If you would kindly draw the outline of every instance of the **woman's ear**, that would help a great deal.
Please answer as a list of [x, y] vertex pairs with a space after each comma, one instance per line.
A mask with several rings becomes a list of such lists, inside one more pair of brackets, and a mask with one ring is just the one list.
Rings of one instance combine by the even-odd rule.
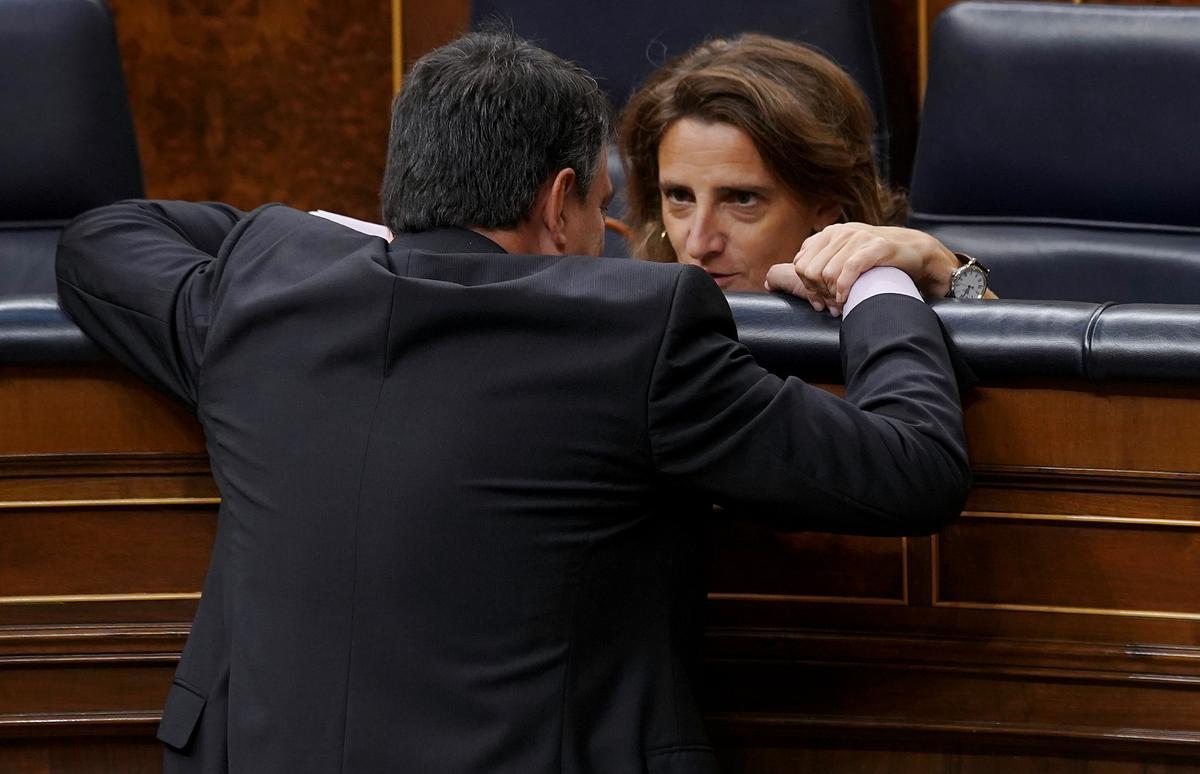
[[843, 220], [844, 215], [842, 206], [836, 202], [824, 200], [817, 203], [814, 213], [813, 220], [813, 226], [816, 231], [820, 231], [827, 227]]

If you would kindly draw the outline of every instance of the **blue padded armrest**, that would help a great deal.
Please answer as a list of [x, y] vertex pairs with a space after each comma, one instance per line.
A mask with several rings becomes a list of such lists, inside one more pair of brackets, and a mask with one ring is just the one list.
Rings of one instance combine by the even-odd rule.
[[[984, 383], [1035, 378], [1047, 378], [1096, 383], [1126, 381], [1200, 383], [1200, 305], [1121, 305], [1055, 301], [965, 301], [941, 300], [932, 305], [968, 365]], [[775, 372], [817, 381], [840, 381], [838, 321], [824, 313], [815, 312], [805, 303], [782, 295], [730, 294], [728, 298], [742, 341], [764, 366]]]
[[1200, 382], [1200, 307], [1187, 305], [1130, 304], [1107, 307], [1097, 320], [1092, 333], [1090, 352], [1090, 372], [1096, 381], [1123, 380], [1156, 381], [1160, 380]]
[[107, 358], [62, 311], [54, 294], [0, 298], [0, 366], [19, 365], [69, 365], [98, 362]]
[[772, 372], [783, 375], [796, 375], [809, 380], [840, 383], [842, 379], [839, 346], [840, 321], [827, 314], [815, 312], [807, 302], [783, 294], [732, 293], [727, 296], [738, 330], [740, 340], [748, 346], [759, 363]]
[[[1110, 305], [1064, 302], [943, 300], [932, 305], [965, 360], [984, 383], [1036, 378], [1099, 383], [1120, 381], [1200, 383], [1200, 305]], [[762, 365], [777, 373], [826, 382], [840, 382], [839, 321], [825, 313], [814, 312], [805, 302], [779, 295], [740, 293], [728, 296], [741, 339]], [[66, 365], [96, 362], [106, 358], [62, 312], [54, 296], [24, 296], [0, 300], [0, 365]]]

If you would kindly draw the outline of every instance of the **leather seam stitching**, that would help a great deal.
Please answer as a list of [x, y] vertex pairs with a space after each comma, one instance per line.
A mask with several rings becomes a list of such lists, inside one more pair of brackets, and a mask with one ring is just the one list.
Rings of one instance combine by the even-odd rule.
[[1082, 343], [1081, 358], [1081, 367], [1085, 380], [1091, 382], [1099, 382], [1092, 371], [1093, 347], [1093, 340], [1100, 318], [1105, 311], [1115, 305], [1115, 302], [1104, 302], [1092, 314], [1087, 325]]

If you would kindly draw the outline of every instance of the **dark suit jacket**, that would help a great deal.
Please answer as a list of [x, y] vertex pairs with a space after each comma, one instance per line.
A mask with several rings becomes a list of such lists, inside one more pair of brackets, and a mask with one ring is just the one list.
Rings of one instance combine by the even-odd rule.
[[931, 531], [960, 511], [967, 465], [957, 392], [937, 318], [923, 303], [897, 295], [865, 301], [842, 325], [848, 400], [762, 370], [739, 343], [723, 294], [698, 268], [609, 259], [514, 256], [469, 230], [403, 235], [391, 244], [277, 205], [246, 215], [220, 205], [132, 202], [92, 211], [76, 220], [62, 237], [57, 264], [62, 304], [89, 334], [124, 362], [194, 406], [204, 430], [222, 500], [217, 537], [200, 607], [159, 728], [171, 771], [606, 774], [716, 771], [681, 655], [694, 640], [692, 604], [701, 594], [693, 567], [698, 524], [714, 501], [785, 528], [895, 534]]

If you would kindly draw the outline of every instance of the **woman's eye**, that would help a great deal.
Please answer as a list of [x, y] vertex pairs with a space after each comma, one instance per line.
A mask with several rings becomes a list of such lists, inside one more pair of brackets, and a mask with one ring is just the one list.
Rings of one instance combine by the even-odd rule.
[[746, 191], [737, 191], [732, 194], [733, 203], [744, 206], [751, 205], [757, 202], [757, 195], [752, 192]]
[[664, 196], [669, 202], [678, 203], [685, 203], [691, 200], [690, 195], [686, 189], [678, 188], [668, 188], [663, 191]]

